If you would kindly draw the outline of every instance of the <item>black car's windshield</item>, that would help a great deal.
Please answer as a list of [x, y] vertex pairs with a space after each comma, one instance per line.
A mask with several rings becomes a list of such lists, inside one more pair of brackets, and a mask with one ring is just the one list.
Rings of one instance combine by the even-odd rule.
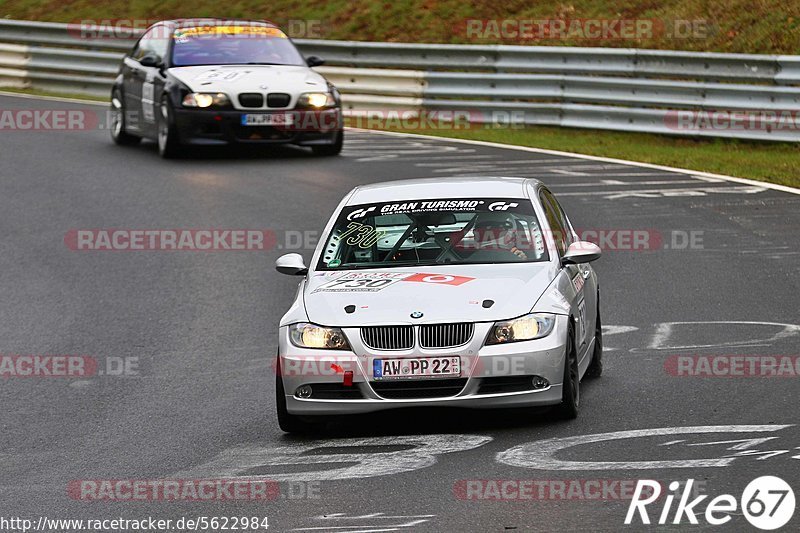
[[547, 261], [548, 257], [541, 228], [529, 199], [477, 198], [439, 199], [393, 202], [348, 206], [342, 211], [326, 239], [317, 270], [342, 270], [451, 264], [510, 263]]
[[171, 65], [176, 66], [254, 64], [281, 65], [305, 65], [302, 56], [288, 38], [280, 29], [267, 26], [227, 25], [184, 28], [175, 30]]

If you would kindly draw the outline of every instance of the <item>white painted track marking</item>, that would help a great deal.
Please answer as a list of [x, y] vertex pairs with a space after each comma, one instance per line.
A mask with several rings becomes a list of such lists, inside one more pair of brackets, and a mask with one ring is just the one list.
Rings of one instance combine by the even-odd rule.
[[775, 432], [792, 426], [790, 425], [723, 425], [719, 426], [709, 426], [658, 428], [622, 431], [551, 439], [519, 445], [497, 454], [496, 461], [511, 466], [542, 470], [568, 471], [621, 470], [649, 470], [656, 469], [725, 467], [735, 461], [735, 457], [675, 460], [633, 461], [575, 461], [556, 459], [556, 454], [572, 447], [601, 442], [629, 439], [692, 434], [746, 433]]
[[[301, 527], [293, 529], [292, 531], [310, 531], [347, 530], [348, 533], [368, 533], [396, 531], [402, 528], [407, 528], [416, 526], [427, 522], [436, 516], [431, 514], [423, 515], [387, 515], [381, 512], [357, 516], [349, 516], [343, 513], [335, 513], [328, 515], [321, 515], [312, 518], [316, 521], [334, 521], [339, 520], [344, 521], [361, 522], [363, 524], [353, 525], [334, 525]], [[386, 520], [398, 520], [402, 523], [379, 523]], [[370, 524], [369, 521], [377, 521], [377, 524]]]
[[605, 336], [618, 334], [627, 333], [640, 329], [634, 326], [616, 325], [602, 325], [602, 334]]
[[[490, 442], [492, 438], [487, 436], [469, 435], [436, 434], [432, 435], [393, 436], [362, 438], [329, 439], [306, 443], [299, 443], [282, 446], [264, 446], [251, 444], [234, 447], [223, 451], [207, 463], [177, 474], [177, 477], [201, 478], [206, 477], [222, 478], [235, 477], [240, 479], [284, 481], [326, 481], [348, 479], [358, 479], [403, 473], [425, 468], [436, 464], [438, 455], [470, 450]], [[319, 470], [292, 472], [292, 467], [297, 465], [308, 466], [319, 465]], [[373, 449], [380, 446], [404, 448], [400, 450], [381, 452]], [[270, 473], [252, 474], [250, 470], [268, 468]], [[370, 452], [359, 452], [358, 447], [370, 447]], [[288, 467], [288, 472], [280, 472], [280, 467]], [[353, 448], [353, 452], [341, 452], [348, 448]], [[326, 449], [338, 451], [325, 454]]]
[[[599, 182], [559, 183], [553, 183], [548, 185], [549, 188], [557, 192], [558, 189], [564, 187], [594, 187], [615, 186], [636, 185], [634, 186], [647, 185], [663, 185], [686, 184], [696, 184], [697, 182], [693, 180], [668, 180], [646, 181], [628, 181], [628, 182], [617, 180], [603, 180]], [[627, 174], [622, 177], [627, 177]]]
[[696, 188], [664, 189], [626, 190], [616, 191], [596, 191], [564, 192], [558, 193], [558, 196], [603, 196], [607, 199], [618, 199], [628, 197], [654, 198], [659, 197], [682, 196], [705, 196], [708, 194], [753, 194], [761, 192], [767, 189], [763, 187], [737, 186], [731, 186], [727, 187], [700, 187]]
[[441, 142], [450, 142], [529, 152], [574, 158], [648, 168], [690, 175], [707, 177], [756, 186], [792, 194], [800, 195], [800, 189], [778, 184], [706, 172], [641, 162], [637, 162], [620, 159], [561, 151], [474, 140], [439, 137], [427, 135], [349, 128], [355, 132], [368, 132], [382, 135], [435, 140]]
[[[666, 322], [657, 324], [656, 329], [647, 348], [649, 350], [679, 350], [705, 348], [722, 347], [767, 346], [776, 341], [786, 338], [794, 337], [800, 334], [800, 325], [784, 323], [753, 321], [693, 321], [691, 322]], [[677, 326], [686, 326], [689, 325], [735, 325], [758, 326], [769, 326], [780, 327], [783, 329], [769, 337], [761, 338], [751, 338], [746, 341], [727, 341], [711, 344], [685, 345], [672, 345], [668, 344]]]

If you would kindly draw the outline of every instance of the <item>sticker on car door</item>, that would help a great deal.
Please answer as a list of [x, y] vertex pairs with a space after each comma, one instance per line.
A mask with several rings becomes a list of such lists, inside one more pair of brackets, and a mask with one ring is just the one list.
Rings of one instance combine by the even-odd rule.
[[150, 69], [146, 74], [146, 78], [142, 86], [142, 98], [141, 100], [143, 120], [149, 123], [155, 122], [155, 116], [154, 85], [155, 73]]

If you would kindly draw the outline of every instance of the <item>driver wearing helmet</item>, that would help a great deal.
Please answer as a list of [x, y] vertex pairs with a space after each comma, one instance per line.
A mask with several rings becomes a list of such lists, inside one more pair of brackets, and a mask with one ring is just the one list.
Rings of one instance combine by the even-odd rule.
[[489, 213], [480, 213], [477, 218], [473, 229], [475, 253], [481, 255], [485, 252], [495, 252], [495, 258], [508, 253], [514, 255], [522, 260], [528, 260], [528, 255], [518, 247], [518, 230], [513, 215], [507, 213], [491, 212]]

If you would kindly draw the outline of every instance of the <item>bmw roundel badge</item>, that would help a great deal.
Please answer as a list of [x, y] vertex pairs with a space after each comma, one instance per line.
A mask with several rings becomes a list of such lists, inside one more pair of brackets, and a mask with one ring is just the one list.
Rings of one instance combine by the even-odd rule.
[[423, 313], [419, 311], [415, 311], [410, 314], [411, 318], [416, 319], [418, 319], [422, 317], [423, 315]]

